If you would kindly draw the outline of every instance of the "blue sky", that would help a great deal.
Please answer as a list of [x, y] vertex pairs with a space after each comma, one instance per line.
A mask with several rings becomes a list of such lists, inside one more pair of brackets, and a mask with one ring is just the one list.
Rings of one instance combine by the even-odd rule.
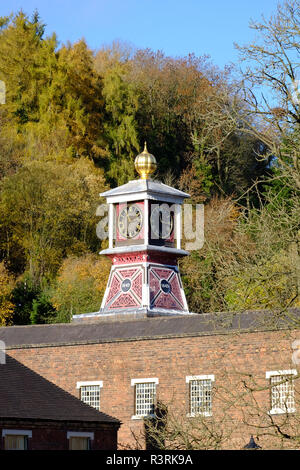
[[126, 41], [139, 48], [147, 48], [164, 51], [166, 55], [177, 56], [183, 56], [193, 52], [197, 55], [209, 54], [214, 64], [222, 68], [226, 64], [237, 61], [237, 55], [233, 43], [245, 44], [254, 39], [254, 32], [249, 29], [249, 19], [260, 20], [263, 14], [267, 18], [276, 10], [277, 4], [276, 0], [158, 0], [8, 0], [0, 0], [0, 16], [5, 16], [22, 8], [29, 16], [37, 8], [43, 21], [47, 24], [46, 35], [56, 32], [59, 40], [62, 44], [68, 40], [72, 42], [84, 37], [92, 49], [100, 48], [104, 44], [109, 44], [114, 40]]

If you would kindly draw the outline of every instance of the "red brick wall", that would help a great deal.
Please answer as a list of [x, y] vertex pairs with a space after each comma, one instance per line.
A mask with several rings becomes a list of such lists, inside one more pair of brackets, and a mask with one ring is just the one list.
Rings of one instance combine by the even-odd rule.
[[[156, 377], [160, 380], [157, 388], [158, 398], [169, 405], [170, 409], [182, 409], [182, 413], [186, 413], [188, 405], [188, 387], [186, 383], [186, 375], [215, 374], [215, 387], [224, 388], [221, 393], [227, 393], [228, 403], [231, 399], [231, 417], [228, 421], [235, 429], [229, 445], [240, 448], [248, 442], [253, 430], [248, 426], [242, 424], [242, 412], [235, 404], [234, 392], [238, 390], [238, 383], [249, 374], [258, 379], [263, 386], [268, 385], [264, 374], [269, 370], [293, 369], [291, 343], [296, 338], [300, 338], [300, 332], [291, 333], [286, 331], [263, 332], [162, 339], [69, 346], [8, 350], [10, 355], [60, 387], [77, 396], [76, 381], [103, 380], [101, 391], [101, 410], [121, 420], [122, 424], [118, 434], [119, 445], [133, 444], [132, 431], [139, 433], [142, 428], [142, 421], [130, 419], [134, 413], [134, 389], [131, 385], [131, 379]], [[213, 404], [213, 412], [215, 416], [223, 416], [224, 404], [217, 397]], [[263, 390], [259, 395], [260, 403], [268, 409], [269, 404], [269, 390]]]

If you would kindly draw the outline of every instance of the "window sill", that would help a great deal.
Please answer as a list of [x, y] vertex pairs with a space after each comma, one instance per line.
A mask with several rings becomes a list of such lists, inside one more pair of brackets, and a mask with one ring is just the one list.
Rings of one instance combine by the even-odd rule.
[[212, 415], [213, 414], [208, 412], [204, 412], [202, 413], [188, 413], [186, 416], [190, 418], [193, 417], [211, 417]]
[[134, 415], [130, 418], [133, 420], [143, 420], [145, 418], [153, 418], [156, 416], [153, 414], [149, 414], [151, 415]]

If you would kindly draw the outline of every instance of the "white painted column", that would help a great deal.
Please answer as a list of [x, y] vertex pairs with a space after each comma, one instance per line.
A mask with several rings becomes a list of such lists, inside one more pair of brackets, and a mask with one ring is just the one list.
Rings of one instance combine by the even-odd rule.
[[[142, 297], [142, 305], [147, 307], [148, 309], [150, 306], [150, 293], [149, 288], [148, 271], [148, 263], [143, 263], [144, 269], [144, 274], [143, 272], [144, 280], [143, 278]], [[145, 198], [144, 203], [144, 241], [145, 245], [149, 245], [149, 233], [150, 229], [149, 224], [149, 200]]]
[[114, 234], [114, 205], [111, 203], [109, 203], [109, 242], [109, 248], [113, 248], [114, 240], [113, 242]]
[[146, 199], [144, 201], [144, 241], [145, 245], [148, 245], [149, 243], [149, 201], [150, 200]]
[[177, 249], [181, 249], [181, 239], [182, 233], [181, 229], [182, 221], [182, 209], [180, 204], [176, 204], [175, 207], [175, 214], [176, 222], [175, 220], [176, 226], [176, 235], [177, 245]]
[[144, 273], [143, 271], [143, 276], [142, 295], [142, 306], [149, 308], [150, 308], [150, 289], [148, 275], [148, 268], [149, 264], [147, 263], [143, 263]]

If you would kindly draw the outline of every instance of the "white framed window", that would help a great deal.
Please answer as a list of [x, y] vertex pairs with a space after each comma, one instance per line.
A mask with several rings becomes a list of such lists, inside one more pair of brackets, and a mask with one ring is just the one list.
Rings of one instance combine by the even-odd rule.
[[135, 399], [135, 413], [132, 417], [132, 419], [140, 419], [147, 416], [153, 416], [155, 411], [156, 397], [156, 392], [157, 384], [159, 383], [158, 378], [146, 378], [144, 379], [132, 379], [130, 385], [134, 387]]
[[98, 410], [100, 410], [100, 390], [103, 386], [103, 382], [101, 381], [87, 381], [83, 382], [77, 382], [76, 388], [80, 390], [80, 399], [85, 403]]
[[69, 441], [69, 450], [90, 450], [91, 448], [91, 442], [94, 438], [94, 433], [92, 432], [73, 432], [69, 431], [68, 433], [67, 431], [67, 438]]
[[297, 374], [297, 370], [293, 369], [292, 370], [288, 370], [270, 371], [266, 372], [266, 377], [270, 382], [270, 394], [271, 408], [268, 414], [275, 414], [292, 413], [296, 411], [295, 404], [294, 378]]
[[28, 448], [28, 438], [32, 438], [32, 431], [30, 430], [17, 430], [3, 429], [2, 432], [2, 437], [4, 437], [4, 449], [7, 450], [27, 450]]
[[186, 381], [189, 385], [189, 411], [188, 416], [191, 417], [202, 415], [203, 416], [212, 416], [212, 388], [215, 377], [214, 375], [198, 375], [196, 376], [187, 376]]

